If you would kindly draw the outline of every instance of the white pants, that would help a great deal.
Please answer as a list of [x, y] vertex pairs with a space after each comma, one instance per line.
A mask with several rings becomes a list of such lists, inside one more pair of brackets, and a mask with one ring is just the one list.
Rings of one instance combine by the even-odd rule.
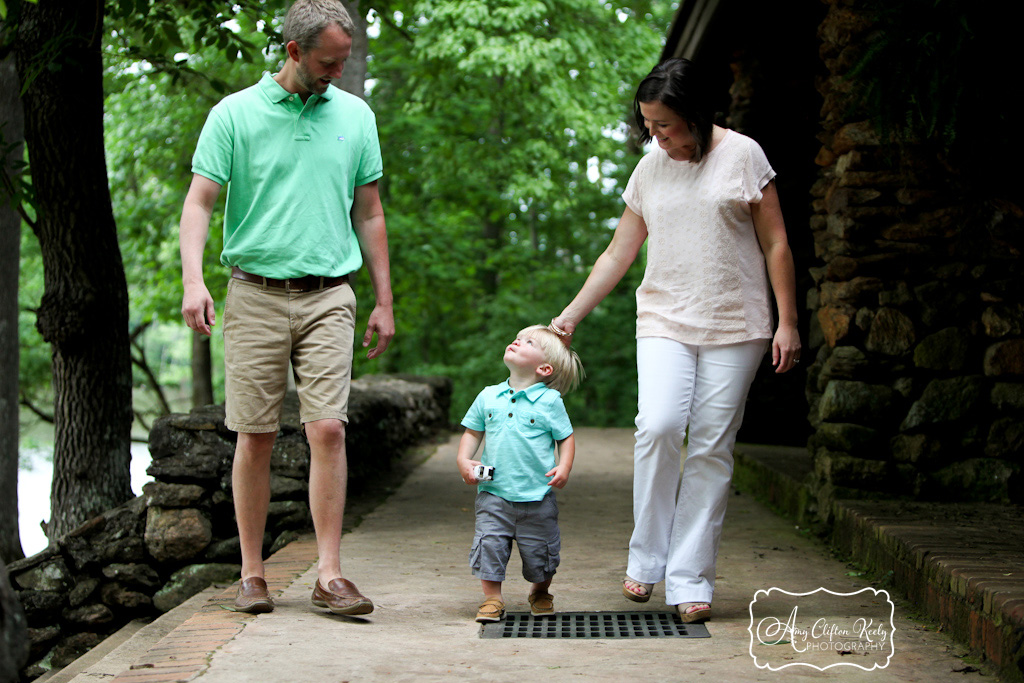
[[[715, 564], [733, 469], [733, 450], [748, 390], [767, 347], [766, 339], [715, 347], [690, 345], [663, 338], [642, 338], [638, 340], [639, 399], [634, 460], [634, 530], [630, 541], [627, 574], [631, 579], [648, 584], [665, 580], [666, 603], [710, 602], [714, 590]], [[689, 431], [686, 460], [680, 477], [681, 450], [688, 425]]]

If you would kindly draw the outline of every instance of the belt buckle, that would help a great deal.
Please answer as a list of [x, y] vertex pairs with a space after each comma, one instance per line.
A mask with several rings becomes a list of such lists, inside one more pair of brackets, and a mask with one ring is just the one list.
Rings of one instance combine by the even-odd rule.
[[290, 278], [285, 280], [286, 286], [286, 291], [300, 293], [306, 293], [317, 289], [313, 279], [319, 279], [322, 287], [322, 277], [318, 278], [310, 275], [306, 275], [298, 278]]

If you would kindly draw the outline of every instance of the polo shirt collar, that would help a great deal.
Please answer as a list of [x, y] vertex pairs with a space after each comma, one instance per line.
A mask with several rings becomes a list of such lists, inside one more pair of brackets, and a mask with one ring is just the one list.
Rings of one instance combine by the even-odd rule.
[[[543, 382], [538, 382], [525, 389], [517, 391], [513, 395], [517, 396], [521, 395], [531, 402], [535, 402], [548, 388]], [[497, 386], [497, 395], [508, 394], [512, 387], [507, 380]]]
[[[258, 84], [260, 88], [272, 103], [277, 104], [294, 94], [289, 92], [285, 89], [275, 80], [273, 75], [269, 73], [265, 73]], [[333, 98], [334, 94], [334, 86], [329, 86], [323, 95], [311, 94], [310, 98], [319, 97], [325, 100], [329, 100]]]

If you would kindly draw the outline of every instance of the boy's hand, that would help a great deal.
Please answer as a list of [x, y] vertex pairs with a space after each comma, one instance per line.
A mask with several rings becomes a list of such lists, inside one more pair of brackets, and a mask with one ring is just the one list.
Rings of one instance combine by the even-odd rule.
[[551, 478], [548, 485], [561, 490], [568, 482], [570, 468], [559, 465], [554, 468], [544, 475]]
[[467, 428], [460, 441], [457, 457], [457, 465], [464, 482], [468, 485], [473, 485], [479, 483], [477, 478], [473, 475], [473, 469], [482, 463], [471, 458], [476, 454], [485, 433]]
[[460, 460], [458, 462], [460, 473], [464, 481], [468, 485], [474, 485], [479, 483], [473, 472], [474, 468], [479, 465], [482, 465], [482, 462], [473, 460]]

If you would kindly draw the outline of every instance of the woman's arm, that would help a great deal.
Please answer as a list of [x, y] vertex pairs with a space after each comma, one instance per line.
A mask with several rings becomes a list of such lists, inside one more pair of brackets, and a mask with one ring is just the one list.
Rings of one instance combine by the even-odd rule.
[[773, 340], [772, 358], [778, 374], [791, 370], [800, 356], [801, 344], [797, 328], [795, 273], [794, 261], [788, 241], [779, 199], [774, 181], [770, 181], [763, 189], [761, 202], [750, 204], [754, 226], [766, 263], [769, 278], [775, 297], [779, 315], [778, 328]]
[[578, 323], [600, 303], [622, 278], [635, 259], [643, 243], [647, 237], [647, 227], [642, 217], [627, 207], [623, 214], [607, 248], [597, 260], [582, 288], [573, 300], [552, 323], [566, 333], [572, 333]]

